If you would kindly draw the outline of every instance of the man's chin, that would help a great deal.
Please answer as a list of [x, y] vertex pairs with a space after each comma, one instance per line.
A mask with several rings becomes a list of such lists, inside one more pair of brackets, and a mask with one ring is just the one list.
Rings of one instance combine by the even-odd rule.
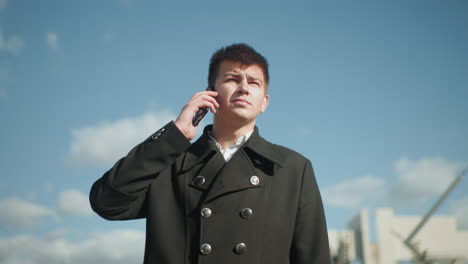
[[236, 119], [240, 122], [247, 123], [249, 123], [255, 120], [257, 118], [255, 117], [254, 116], [243, 113], [235, 113], [234, 115]]
[[226, 120], [230, 120], [233, 122], [249, 123], [255, 120], [257, 118], [251, 112], [246, 109], [240, 108], [232, 108], [234, 109], [230, 109], [229, 113], [223, 113], [223, 117], [222, 118]]

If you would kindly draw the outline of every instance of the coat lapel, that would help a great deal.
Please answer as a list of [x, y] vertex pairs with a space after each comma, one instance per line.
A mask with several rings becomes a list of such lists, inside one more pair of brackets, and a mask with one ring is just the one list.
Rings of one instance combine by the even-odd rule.
[[225, 160], [221, 153], [218, 150], [217, 152], [213, 152], [207, 157], [207, 161], [199, 172], [195, 174], [193, 178], [191, 179], [190, 186], [201, 190], [205, 190], [209, 188], [212, 184], [218, 174], [226, 164]]
[[220, 172], [212, 183], [208, 191], [205, 201], [206, 203], [225, 194], [243, 190], [253, 188], [261, 188], [264, 184], [264, 180], [263, 175], [257, 175], [247, 154], [242, 149], [237, 151], [231, 159]]
[[202, 135], [202, 136], [189, 147], [185, 156], [182, 166], [182, 172], [187, 172], [195, 166], [201, 163], [206, 163], [210, 159], [211, 159], [216, 152], [219, 152], [216, 146], [213, 141], [209, 139], [207, 132], [210, 128], [210, 126], [206, 126]]
[[[189, 186], [205, 192], [203, 201], [208, 202], [225, 194], [252, 188], [261, 188], [263, 187], [267, 177], [274, 175], [274, 169], [275, 165], [282, 167], [282, 161], [276, 150], [274, 145], [265, 140], [259, 136], [258, 128], [256, 126], [248, 141], [237, 151], [227, 164], [222, 155], [208, 135], [208, 131], [212, 129], [212, 125], [205, 127], [203, 135], [189, 148], [185, 157], [182, 167], [183, 173], [202, 165], [201, 169], [196, 169], [196, 172], [190, 173]], [[203, 183], [200, 185], [200, 176], [203, 177]]]
[[255, 127], [254, 131], [249, 139], [245, 144], [244, 148], [249, 149], [246, 151], [250, 154], [249, 151], [253, 152], [257, 155], [250, 155], [254, 160], [254, 163], [261, 165], [262, 163], [269, 162], [277, 165], [281, 167], [283, 166], [283, 161], [281, 157], [276, 150], [275, 145], [271, 143], [260, 137], [259, 132], [257, 127]]

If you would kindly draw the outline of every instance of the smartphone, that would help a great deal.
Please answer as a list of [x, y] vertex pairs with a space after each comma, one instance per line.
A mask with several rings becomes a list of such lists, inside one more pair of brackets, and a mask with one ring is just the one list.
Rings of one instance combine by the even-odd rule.
[[[192, 122], [193, 126], [197, 127], [199, 123], [207, 113], [208, 111], [208, 107], [204, 107], [199, 109], [198, 110], [195, 114], [192, 120]], [[212, 86], [211, 86], [206, 89], [208, 91], [214, 91], [214, 87]]]

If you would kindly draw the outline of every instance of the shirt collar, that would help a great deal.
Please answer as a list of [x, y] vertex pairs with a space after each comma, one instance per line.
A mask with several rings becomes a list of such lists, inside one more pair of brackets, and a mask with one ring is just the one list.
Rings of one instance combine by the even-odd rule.
[[[206, 160], [208, 156], [212, 156], [218, 149], [214, 141], [210, 139], [209, 133], [212, 129], [212, 125], [207, 125], [204, 129], [202, 136], [192, 144], [187, 151], [183, 167], [183, 171], [190, 169], [194, 165], [202, 162]], [[255, 126], [254, 130], [250, 132], [249, 136], [244, 138], [248, 133], [240, 138], [242, 140], [243, 148], [248, 148], [257, 154], [272, 162], [278, 164], [281, 168], [283, 165], [283, 160], [280, 155], [277, 151], [275, 145], [267, 141], [260, 136], [257, 126]]]
[[[253, 129], [245, 134], [239, 137], [234, 144], [228, 147], [229, 148], [235, 147], [239, 147], [248, 140], [254, 131]], [[213, 130], [208, 130], [207, 133], [210, 139], [213, 140], [213, 141], [220, 151], [224, 151], [221, 146], [216, 140], [213, 136], [212, 131]]]

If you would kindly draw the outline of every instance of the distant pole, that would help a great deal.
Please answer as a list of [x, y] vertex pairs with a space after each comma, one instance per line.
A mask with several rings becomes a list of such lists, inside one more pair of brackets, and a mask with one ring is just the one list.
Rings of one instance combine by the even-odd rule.
[[452, 190], [458, 185], [464, 175], [468, 170], [468, 167], [461, 171], [461, 172], [449, 186], [447, 189], [441, 196], [431, 209], [426, 214], [415, 228], [414, 230], [408, 237], [404, 242], [405, 244], [411, 248], [413, 248], [411, 241], [414, 237], [420, 230], [435, 211], [439, 208], [442, 203], [447, 197]]

